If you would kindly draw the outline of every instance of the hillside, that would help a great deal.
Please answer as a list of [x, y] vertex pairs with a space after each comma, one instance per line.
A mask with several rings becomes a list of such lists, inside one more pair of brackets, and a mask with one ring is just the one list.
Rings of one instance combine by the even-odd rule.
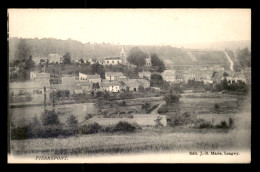
[[[21, 53], [19, 54], [23, 49], [27, 49], [29, 54], [34, 58], [45, 57], [52, 53], [63, 55], [69, 52], [72, 58], [83, 58], [90, 59], [88, 58], [104, 59], [105, 57], [120, 56], [121, 45], [116, 45], [108, 43], [96, 44], [98, 43], [88, 43], [84, 44], [78, 41], [72, 40], [62, 40], [50, 38], [38, 39], [31, 39], [9, 38], [9, 60], [12, 61], [19, 58]], [[166, 65], [195, 65], [224, 64], [229, 64], [223, 52], [214, 50], [204, 51], [180, 48], [176, 48], [171, 46], [153, 46], [137, 45], [141, 50], [149, 54], [151, 53], [155, 53], [164, 61]], [[131, 45], [124, 45], [125, 52], [128, 54], [130, 50], [135, 46]]]

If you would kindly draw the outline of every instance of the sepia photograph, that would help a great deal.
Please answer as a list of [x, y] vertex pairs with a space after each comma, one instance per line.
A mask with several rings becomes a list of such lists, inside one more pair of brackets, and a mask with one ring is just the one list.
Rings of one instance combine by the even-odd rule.
[[8, 74], [8, 164], [93, 163], [239, 163], [249, 164], [251, 160], [251, 9], [227, 8], [199, 8], [117, 9], [13, 9], [7, 10]]

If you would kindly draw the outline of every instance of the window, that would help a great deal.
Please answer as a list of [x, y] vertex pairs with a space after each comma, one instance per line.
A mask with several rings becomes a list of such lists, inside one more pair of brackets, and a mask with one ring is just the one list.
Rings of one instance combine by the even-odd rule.
[[114, 61], [111, 62], [114, 63]]

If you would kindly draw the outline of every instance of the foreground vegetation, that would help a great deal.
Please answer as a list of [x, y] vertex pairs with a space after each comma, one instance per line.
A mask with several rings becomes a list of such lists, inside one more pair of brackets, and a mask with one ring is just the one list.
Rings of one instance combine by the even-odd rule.
[[101, 154], [108, 153], [124, 153], [139, 152], [137, 153], [146, 152], [170, 151], [209, 150], [223, 150], [236, 149], [249, 148], [250, 144], [250, 130], [246, 130], [234, 132], [229, 132], [226, 130], [201, 130], [197, 132], [190, 131], [186, 132], [180, 132], [182, 131], [174, 132], [173, 128], [156, 129], [151, 128], [149, 129], [145, 129], [141, 132], [127, 134], [120, 134], [102, 133], [91, 135], [74, 136], [66, 138], [40, 139], [18, 140], [11, 140], [11, 147], [12, 153], [18, 155], [33, 154], [42, 155], [40, 154], [59, 155], [77, 155], [97, 153]]

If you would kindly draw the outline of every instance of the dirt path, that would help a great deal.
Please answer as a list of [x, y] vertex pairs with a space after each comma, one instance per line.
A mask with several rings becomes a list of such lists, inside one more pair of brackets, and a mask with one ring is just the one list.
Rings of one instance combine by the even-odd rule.
[[158, 109], [167, 102], [163, 102], [161, 103], [160, 103], [158, 107], [151, 112], [150, 114], [155, 115], [160, 115], [158, 113]]

